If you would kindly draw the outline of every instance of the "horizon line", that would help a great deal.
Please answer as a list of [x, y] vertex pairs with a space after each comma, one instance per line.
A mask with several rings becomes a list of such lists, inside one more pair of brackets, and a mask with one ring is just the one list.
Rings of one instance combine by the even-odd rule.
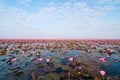
[[120, 39], [116, 39], [112, 38], [114, 39], [110, 38], [0, 38], [0, 40], [120, 40]]

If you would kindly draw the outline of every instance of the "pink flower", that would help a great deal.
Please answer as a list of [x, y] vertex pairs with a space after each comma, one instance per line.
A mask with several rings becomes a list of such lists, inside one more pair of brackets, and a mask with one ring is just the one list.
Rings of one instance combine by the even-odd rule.
[[71, 57], [70, 56], [69, 61], [73, 61], [73, 58]]
[[111, 48], [109, 51], [112, 55], [113, 51]]
[[23, 54], [26, 52], [22, 51], [22, 55]]
[[44, 58], [39, 58], [36, 60], [42, 61], [43, 59]]
[[12, 61], [15, 62], [17, 61], [17, 58], [13, 58]]
[[105, 62], [105, 58], [101, 58], [99, 59], [101, 62]]
[[78, 67], [78, 69], [81, 69], [81, 67]]
[[8, 51], [11, 49], [7, 48], [7, 52]]
[[37, 57], [38, 56], [41, 54], [37, 53]]
[[91, 51], [89, 48], [88, 52], [90, 53]]
[[104, 70], [101, 70], [100, 73], [103, 77], [106, 73]]
[[46, 62], [50, 62], [50, 59], [48, 58], [47, 57]]

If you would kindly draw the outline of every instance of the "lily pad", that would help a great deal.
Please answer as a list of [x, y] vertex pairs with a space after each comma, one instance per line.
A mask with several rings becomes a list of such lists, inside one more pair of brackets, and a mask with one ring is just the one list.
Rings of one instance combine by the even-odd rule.
[[62, 69], [65, 70], [70, 70], [70, 67], [68, 66], [62, 66]]
[[54, 66], [57, 67], [62, 67], [62, 64], [58, 63], [54, 63]]
[[94, 80], [102, 80], [100, 78], [96, 77], [95, 76]]
[[50, 73], [46, 75], [46, 80], [60, 80], [60, 76], [56, 73]]
[[59, 62], [57, 63], [62, 62], [58, 59], [53, 59], [53, 62]]
[[44, 75], [40, 75], [37, 79], [38, 80], [46, 80]]

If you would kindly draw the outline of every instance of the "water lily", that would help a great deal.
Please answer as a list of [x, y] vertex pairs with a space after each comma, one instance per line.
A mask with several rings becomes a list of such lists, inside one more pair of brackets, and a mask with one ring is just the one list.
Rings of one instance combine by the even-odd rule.
[[105, 56], [104, 58], [103, 58], [98, 59], [102, 62], [105, 62]]
[[113, 50], [111, 49], [110, 50], [109, 48], [108, 53], [110, 56], [113, 54]]
[[33, 55], [35, 52], [32, 52]]
[[73, 61], [73, 57], [71, 57], [70, 56], [69, 61]]
[[12, 61], [15, 62], [17, 61], [17, 58], [13, 58]]
[[103, 77], [106, 73], [104, 70], [101, 70], [100, 73]]
[[46, 62], [50, 62], [50, 59], [48, 58], [47, 57]]
[[7, 48], [7, 52], [8, 51], [11, 49]]
[[39, 58], [36, 60], [43, 61], [43, 58]]
[[38, 56], [41, 54], [37, 53], [37, 57]]
[[23, 54], [26, 52], [22, 51], [22, 55]]
[[78, 67], [78, 69], [83, 69], [80, 67]]

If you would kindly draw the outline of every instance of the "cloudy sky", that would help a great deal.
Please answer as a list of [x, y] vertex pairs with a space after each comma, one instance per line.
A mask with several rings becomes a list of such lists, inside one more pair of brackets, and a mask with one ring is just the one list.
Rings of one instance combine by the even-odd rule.
[[0, 38], [78, 38], [97, 38], [104, 39], [102, 38], [113, 39], [120, 39], [120, 0], [0, 0]]

